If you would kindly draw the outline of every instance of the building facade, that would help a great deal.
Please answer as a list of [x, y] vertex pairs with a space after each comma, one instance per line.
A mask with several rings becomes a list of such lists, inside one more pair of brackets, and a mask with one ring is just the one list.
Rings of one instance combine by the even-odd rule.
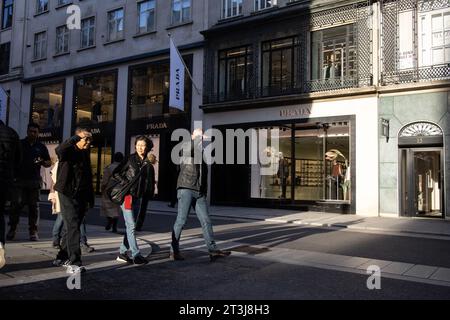
[[450, 116], [450, 1], [401, 1], [383, 1], [380, 6], [382, 19], [380, 40], [382, 52], [380, 85], [379, 90], [379, 120], [382, 132], [379, 139], [380, 161], [380, 213], [394, 216], [450, 218], [450, 156], [449, 152]]
[[[211, 179], [211, 202], [217, 204], [286, 207], [323, 212], [357, 213], [362, 215], [429, 216], [444, 217], [448, 211], [448, 157], [447, 146], [448, 133], [449, 47], [449, 1], [217, 1], [209, 7], [210, 27], [205, 31], [206, 47], [204, 110], [206, 127], [215, 127], [223, 131], [234, 128], [277, 128], [281, 131], [279, 150], [271, 150], [273, 171], [270, 176], [260, 174], [261, 164], [213, 165]], [[420, 141], [418, 147], [411, 140]]]
[[[243, 142], [246, 147], [245, 161], [212, 165], [209, 178], [209, 197], [212, 204], [221, 205], [290, 208], [321, 212], [333, 212], [350, 214], [450, 218], [450, 154], [449, 150], [450, 74], [450, 0], [327, 1], [323, 0], [156, 0], [140, 1], [2, 0], [1, 5], [0, 54], [9, 60], [1, 59], [0, 83], [8, 92], [8, 122], [24, 136], [29, 120], [41, 125], [41, 138], [52, 151], [58, 143], [70, 136], [78, 125], [89, 126], [95, 134], [91, 156], [96, 190], [99, 191], [102, 169], [110, 163], [113, 152], [132, 153], [134, 137], [141, 134], [150, 135], [155, 143], [154, 152], [158, 159], [158, 199], [167, 200], [173, 195], [175, 169], [170, 160], [172, 130], [179, 128], [191, 129], [194, 121], [202, 120], [204, 129], [214, 128], [224, 133], [226, 143], [237, 138], [226, 135], [228, 129], [261, 132], [270, 129], [279, 129], [279, 146], [265, 149], [271, 163], [249, 162], [251, 135]], [[169, 72], [169, 32], [172, 36], [193, 76], [197, 91], [187, 79], [184, 112], [168, 106]], [[67, 24], [71, 5], [78, 5], [81, 16], [79, 27], [71, 31]], [[267, 165], [272, 174], [260, 174]]]
[[[86, 126], [92, 129], [94, 137], [91, 153], [91, 159], [95, 190], [99, 193], [103, 169], [111, 163], [112, 156], [115, 152], [134, 153], [134, 143], [136, 136], [145, 134], [151, 137], [155, 145], [153, 151], [159, 161], [156, 165], [158, 199], [169, 199], [172, 187], [170, 179], [158, 179], [169, 175], [173, 170], [170, 164], [171, 132], [176, 128], [191, 128], [191, 117], [198, 116], [198, 107], [201, 103], [201, 96], [192, 92], [190, 79], [186, 80], [185, 111], [168, 107], [169, 81], [169, 32], [178, 47], [198, 86], [202, 86], [203, 38], [199, 32], [204, 29], [204, 6], [207, 1], [176, 0], [166, 1], [147, 0], [143, 1], [119, 1], [38, 0], [34, 1], [15, 1], [15, 3], [26, 3], [26, 25], [21, 98], [22, 112], [27, 115], [19, 132], [24, 136], [26, 124], [30, 121], [39, 123], [41, 130], [41, 140], [46, 143], [52, 156], [57, 145], [72, 135], [77, 126]], [[79, 25], [73, 29], [69, 27], [78, 11], [80, 15]], [[44, 171], [44, 186], [49, 177]]]

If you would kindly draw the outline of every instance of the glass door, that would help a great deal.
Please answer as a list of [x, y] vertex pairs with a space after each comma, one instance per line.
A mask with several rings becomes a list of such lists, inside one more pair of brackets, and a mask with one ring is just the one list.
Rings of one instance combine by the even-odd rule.
[[416, 149], [400, 149], [400, 194], [401, 214], [404, 216], [429, 217], [443, 217], [444, 200], [443, 183], [443, 175], [442, 148], [420, 148]]
[[413, 161], [414, 173], [413, 177], [414, 181], [415, 198], [414, 200], [415, 212], [417, 216], [442, 217], [443, 188], [442, 183], [441, 158], [441, 150], [434, 150], [432, 151], [413, 151]]

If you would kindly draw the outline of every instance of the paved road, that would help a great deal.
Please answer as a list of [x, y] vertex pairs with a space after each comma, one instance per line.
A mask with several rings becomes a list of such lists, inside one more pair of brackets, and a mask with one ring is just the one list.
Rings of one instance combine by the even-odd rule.
[[[146, 299], [167, 300], [218, 299], [233, 300], [258, 299], [450, 299], [450, 282], [438, 281], [440, 274], [444, 276], [450, 266], [449, 240], [396, 235], [377, 234], [329, 229], [310, 228], [292, 225], [261, 222], [248, 222], [225, 219], [213, 219], [219, 245], [233, 249], [233, 256], [211, 264], [206, 254], [198, 223], [194, 218], [190, 218], [183, 234], [182, 244], [188, 259], [183, 262], [168, 261], [169, 232], [174, 221], [175, 216], [154, 214], [146, 221], [145, 232], [139, 234], [141, 243], [151, 244], [154, 250], [148, 266], [124, 266], [113, 261], [120, 241], [120, 236], [104, 231], [102, 218], [95, 211], [88, 217], [90, 240], [98, 251], [84, 259], [89, 271], [82, 276], [82, 289], [73, 291], [67, 289], [65, 276], [53, 276], [59, 270], [49, 266], [53, 254], [47, 234], [43, 232], [43, 242], [34, 245], [24, 241], [25, 233], [20, 234], [17, 242], [9, 245], [9, 251], [17, 250], [17, 255], [11, 258], [8, 265], [0, 272], [0, 299]], [[365, 266], [378, 263], [382, 269], [391, 261], [389, 276], [382, 270], [381, 290], [368, 290]], [[36, 279], [31, 283], [2, 287], [2, 282], [29, 277]], [[425, 274], [429, 268], [430, 273], [422, 278], [409, 276], [418, 270]], [[48, 209], [43, 207], [42, 218], [49, 217]], [[28, 250], [29, 255], [19, 254], [19, 250]]]

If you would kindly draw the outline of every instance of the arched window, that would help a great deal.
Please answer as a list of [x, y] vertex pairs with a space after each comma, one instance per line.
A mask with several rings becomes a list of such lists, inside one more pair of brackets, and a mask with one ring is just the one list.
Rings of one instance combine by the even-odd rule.
[[439, 136], [443, 136], [443, 133], [440, 127], [430, 122], [416, 122], [406, 126], [400, 131], [399, 136], [400, 137], [424, 137]]

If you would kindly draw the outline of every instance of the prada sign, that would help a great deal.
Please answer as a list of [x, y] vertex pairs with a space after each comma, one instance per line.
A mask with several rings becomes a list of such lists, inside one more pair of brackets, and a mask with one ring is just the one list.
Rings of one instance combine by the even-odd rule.
[[296, 106], [283, 109], [280, 110], [280, 117], [295, 117], [310, 116], [312, 112], [312, 106], [308, 105], [305, 105], [301, 106]]
[[168, 124], [166, 122], [162, 122], [160, 123], [151, 123], [147, 124], [146, 129], [147, 130], [155, 130], [168, 129]]

